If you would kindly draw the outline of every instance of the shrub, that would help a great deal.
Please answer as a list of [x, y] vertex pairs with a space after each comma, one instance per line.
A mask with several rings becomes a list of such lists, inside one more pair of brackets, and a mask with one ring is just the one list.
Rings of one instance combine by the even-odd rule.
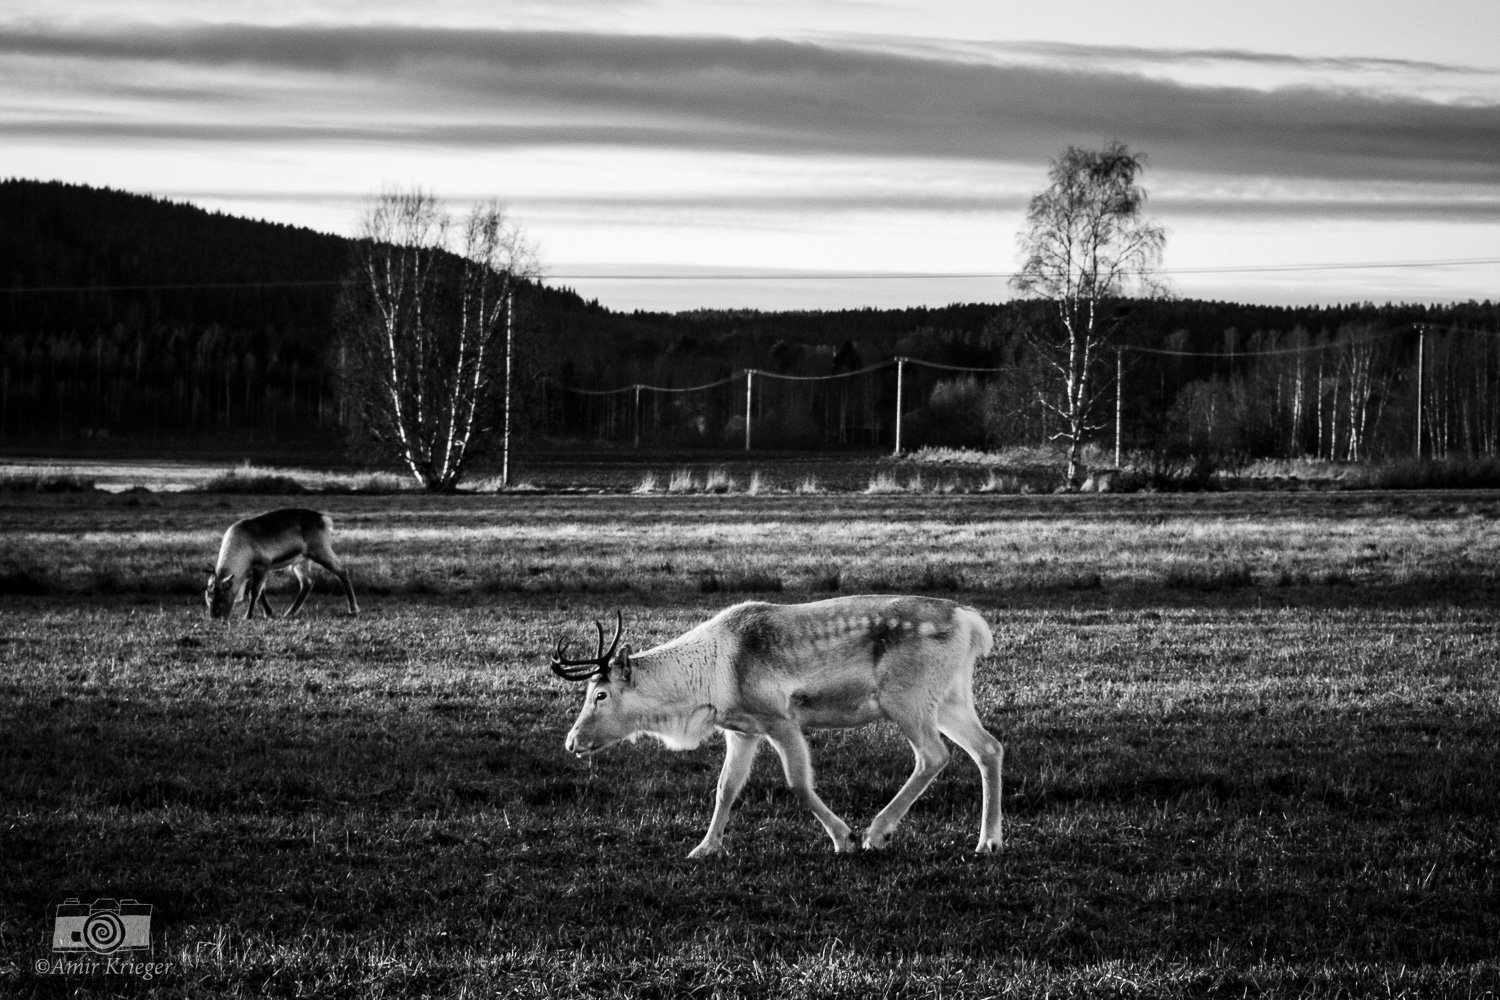
[[698, 580], [698, 589], [701, 593], [738, 592], [769, 592], [778, 593], [784, 590], [784, 583], [781, 577], [761, 572], [750, 572], [722, 575], [717, 570], [708, 570]]
[[388, 472], [376, 472], [358, 476], [338, 479], [335, 483], [325, 486], [324, 492], [341, 492], [376, 495], [400, 492], [413, 489], [413, 480]]
[[262, 473], [242, 473], [233, 469], [209, 479], [198, 488], [200, 492], [236, 494], [301, 494], [307, 492], [306, 488], [298, 481], [286, 475]]
[[54, 583], [42, 569], [28, 567], [19, 567], [0, 570], [0, 594], [16, 596], [38, 596], [52, 593], [56, 588]]
[[[1187, 452], [1166, 448], [1144, 453], [1138, 460], [1138, 475], [1144, 487], [1166, 492], [1198, 492], [1223, 488], [1223, 477], [1233, 475], [1244, 466], [1247, 459], [1238, 453], [1209, 451]], [[1130, 485], [1135, 485], [1135, 477], [1131, 476]]]
[[0, 490], [18, 493], [37, 493], [41, 494], [93, 492], [97, 489], [94, 480], [68, 473], [24, 472], [8, 472], [0, 476]]
[[917, 590], [925, 592], [938, 591], [956, 591], [964, 589], [964, 580], [959, 573], [946, 567], [928, 565], [923, 568], [922, 574], [915, 586]]
[[1500, 487], [1500, 460], [1487, 457], [1474, 458], [1405, 460], [1384, 463], [1364, 469], [1358, 478], [1359, 485], [1372, 489], [1487, 489]]
[[837, 569], [809, 579], [809, 589], [814, 592], [824, 592], [831, 593], [838, 592], [842, 586], [842, 572]]

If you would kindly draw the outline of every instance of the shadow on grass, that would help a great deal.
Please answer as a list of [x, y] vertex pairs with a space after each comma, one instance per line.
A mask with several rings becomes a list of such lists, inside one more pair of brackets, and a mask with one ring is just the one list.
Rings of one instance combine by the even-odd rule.
[[[29, 707], [13, 700], [0, 736], [8, 787], [0, 839], [0, 881], [39, 890], [77, 885], [150, 885], [182, 895], [186, 936], [222, 925], [259, 939], [318, 932], [439, 950], [458, 940], [490, 948], [624, 956], [698, 953], [723, 960], [795, 961], [836, 940], [859, 954], [1081, 963], [1154, 957], [1185, 961], [1215, 949], [1242, 959], [1429, 963], [1491, 959], [1500, 919], [1485, 903], [1495, 891], [1495, 748], [1478, 729], [1432, 716], [1442, 742], [1423, 756], [1390, 753], [1389, 736], [1354, 714], [1323, 718], [1325, 737], [1343, 750], [1308, 760], [1286, 743], [1297, 727], [1273, 716], [1251, 735], [1220, 715], [1191, 716], [1167, 733], [1147, 719], [1133, 735], [1161, 756], [1147, 771], [1130, 773], [1098, 763], [1121, 734], [1119, 721], [1078, 722], [1069, 745], [1050, 745], [1023, 721], [1011, 735], [1008, 849], [993, 858], [970, 854], [978, 812], [977, 781], [961, 756], [920, 803], [890, 851], [841, 858], [763, 760], [728, 830], [726, 855], [699, 863], [683, 858], [706, 824], [719, 755], [625, 747], [589, 765], [565, 757], [559, 743], [572, 711], [546, 690], [499, 705], [449, 696], [394, 699], [331, 689], [276, 694], [272, 704], [82, 697]], [[848, 740], [815, 751], [825, 797], [858, 826], [892, 794], [908, 763], [885, 743]]]

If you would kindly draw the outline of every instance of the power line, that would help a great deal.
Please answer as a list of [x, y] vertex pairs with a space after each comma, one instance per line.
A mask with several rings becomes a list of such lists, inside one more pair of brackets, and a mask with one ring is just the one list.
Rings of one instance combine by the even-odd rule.
[[976, 367], [958, 366], [907, 357], [906, 362], [912, 365], [934, 369], [973, 373], [996, 373], [1005, 369], [998, 367]]
[[[590, 280], [594, 282], [739, 282], [803, 282], [807, 280], [861, 282], [877, 282], [891, 280], [1013, 279], [1018, 271], [833, 271], [785, 274], [746, 273], [702, 274], [645, 273], [605, 274], [583, 272], [577, 273], [548, 274], [552, 280]], [[1466, 256], [1428, 261], [1366, 261], [1337, 264], [1249, 264], [1220, 267], [1159, 267], [1155, 274], [1256, 274], [1282, 271], [1334, 271], [1389, 270], [1394, 268], [1445, 267], [1471, 267], [1475, 265], [1500, 264], [1500, 256]]]
[[1272, 265], [1241, 265], [1217, 267], [1182, 268], [1168, 268], [1154, 272], [1165, 275], [1183, 274], [1260, 273], [1343, 270], [1392, 269], [1482, 265], [1500, 264], [1500, 258], [1449, 258], [1445, 259], [1418, 260]]
[[[596, 396], [610, 396], [635, 391], [645, 391], [669, 393], [684, 393], [705, 390], [718, 387], [738, 380], [744, 373], [740, 373], [712, 382], [690, 387], [663, 387], [637, 383], [609, 390], [590, 390], [556, 383], [559, 389], [581, 395]], [[548, 381], [556, 382], [548, 376]]]
[[11, 287], [0, 288], [0, 293], [19, 294], [46, 293], [83, 293], [145, 291], [195, 291], [250, 289], [336, 287], [342, 285], [343, 281], [263, 281], [259, 282], [223, 282], [188, 284], [184, 283], [117, 285], [98, 285]]
[[883, 362], [878, 362], [860, 369], [821, 376], [803, 376], [782, 374], [761, 369], [754, 369], [755, 374], [763, 377], [791, 381], [819, 381], [856, 376], [889, 367], [895, 363], [894, 358]]
[[[1357, 336], [1290, 347], [1249, 350], [1192, 351], [1119, 344], [1121, 351], [1158, 356], [1222, 360], [1245, 359], [1313, 353], [1370, 343], [1413, 331], [1414, 323], [1367, 331]], [[609, 396], [635, 391], [682, 393], [716, 388], [745, 378], [747, 374], [790, 381], [826, 381], [871, 373], [897, 366], [897, 359], [891, 358], [853, 371], [817, 376], [786, 375], [759, 369], [743, 369], [722, 379], [702, 385], [682, 388], [659, 387], [637, 383], [609, 390], [586, 389], [563, 384], [548, 378], [559, 390], [587, 396]], [[1004, 367], [978, 367], [953, 365], [906, 357], [905, 364], [931, 369], [964, 373], [993, 374], [1005, 371]], [[1418, 324], [1433, 332], [1488, 334], [1492, 332], [1448, 325]]]
[[1280, 356], [1309, 353], [1340, 348], [1387, 339], [1400, 334], [1413, 332], [1414, 326], [1425, 326], [1429, 332], [1468, 333], [1489, 333], [1491, 332], [1447, 325], [1406, 323], [1396, 326], [1366, 331], [1360, 335], [1291, 347], [1248, 350], [1189, 351], [1164, 348], [1153, 348], [1131, 345], [1120, 345], [1120, 349], [1129, 352], [1159, 356], [1191, 358], [1250, 358]]
[[[955, 272], [802, 272], [782, 274], [750, 273], [610, 273], [566, 272], [542, 276], [549, 280], [697, 282], [720, 281], [746, 282], [979, 280], [1010, 280], [1017, 272]], [[1161, 276], [1213, 274], [1302, 272], [1478, 266], [1500, 265], [1500, 257], [1481, 257], [1422, 260], [1386, 261], [1166, 268], [1152, 272]], [[0, 287], [0, 294], [64, 294], [145, 291], [195, 291], [253, 289], [339, 287], [344, 282], [336, 280], [314, 281], [276, 281], [42, 286], [30, 287]]]

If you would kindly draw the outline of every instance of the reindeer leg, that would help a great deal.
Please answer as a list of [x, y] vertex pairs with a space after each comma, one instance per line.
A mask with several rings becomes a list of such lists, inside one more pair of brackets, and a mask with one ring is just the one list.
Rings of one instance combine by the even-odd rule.
[[980, 770], [983, 788], [982, 811], [977, 853], [997, 852], [1002, 846], [1001, 790], [1002, 786], [1003, 746], [980, 722], [970, 696], [949, 701], [940, 707], [938, 725], [943, 734], [968, 753]]
[[722, 835], [734, 803], [742, 790], [751, 772], [761, 741], [759, 736], [726, 730], [726, 753], [718, 783], [714, 810], [710, 825], [702, 841], [689, 854], [689, 858], [701, 858], [716, 852], [721, 848]]
[[783, 720], [773, 728], [768, 737], [781, 759], [788, 784], [800, 801], [812, 811], [832, 839], [836, 853], [845, 853], [857, 850], [857, 844], [850, 835], [850, 828], [821, 799], [814, 790], [809, 748], [802, 730], [789, 720]]
[[287, 619], [296, 616], [313, 588], [310, 572], [303, 565], [294, 565], [289, 568], [298, 582], [299, 589], [295, 599], [286, 614]]
[[256, 604], [259, 603], [268, 619], [274, 619], [276, 614], [265, 595], [264, 591], [269, 575], [268, 569], [263, 566], [257, 565], [252, 567], [250, 585], [250, 597], [246, 617], [248, 621], [253, 618]]
[[914, 771], [891, 801], [873, 820], [863, 839], [864, 849], [878, 849], [885, 846], [911, 806], [943, 769], [950, 754], [929, 711], [926, 717], [905, 718], [893, 716], [912, 746], [915, 757]]
[[350, 615], [357, 615], [359, 610], [352, 582], [352, 577], [346, 566], [338, 558], [326, 544], [319, 548], [309, 549], [308, 558], [322, 566], [339, 579], [343, 587]]

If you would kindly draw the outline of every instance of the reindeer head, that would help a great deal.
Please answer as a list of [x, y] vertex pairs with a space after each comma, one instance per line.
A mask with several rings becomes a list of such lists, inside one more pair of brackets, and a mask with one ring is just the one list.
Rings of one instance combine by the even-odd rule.
[[599, 640], [593, 658], [570, 659], [565, 656], [569, 643], [560, 639], [551, 660], [551, 668], [555, 674], [568, 681], [588, 683], [583, 707], [566, 740], [566, 748], [575, 754], [586, 755], [618, 743], [639, 733], [640, 727], [632, 702], [630, 646], [620, 644], [623, 628], [623, 614], [617, 611], [617, 627], [606, 651], [603, 625], [595, 622]]
[[220, 576], [215, 569], [209, 569], [207, 585], [204, 592], [205, 601], [211, 618], [224, 618], [230, 614], [238, 596], [233, 572]]

